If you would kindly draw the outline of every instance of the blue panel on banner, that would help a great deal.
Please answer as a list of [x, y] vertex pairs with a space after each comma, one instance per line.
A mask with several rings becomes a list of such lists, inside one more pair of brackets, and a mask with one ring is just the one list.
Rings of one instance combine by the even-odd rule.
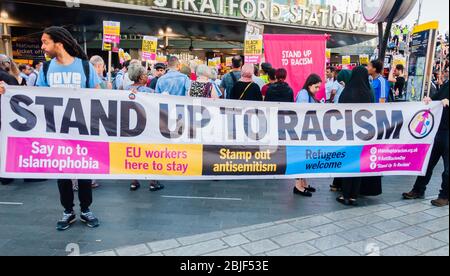
[[360, 173], [360, 160], [363, 147], [359, 146], [326, 147], [289, 146], [291, 147], [287, 147], [287, 175], [298, 174], [339, 173]]

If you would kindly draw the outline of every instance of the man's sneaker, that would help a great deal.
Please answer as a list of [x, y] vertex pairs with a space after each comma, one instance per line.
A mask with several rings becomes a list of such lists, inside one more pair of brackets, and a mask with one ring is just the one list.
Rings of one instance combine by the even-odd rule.
[[67, 213], [65, 211], [61, 220], [57, 222], [57, 230], [59, 231], [63, 231], [69, 229], [72, 224], [76, 222], [76, 216], [74, 212], [70, 213]]
[[91, 228], [95, 228], [99, 226], [99, 220], [94, 216], [92, 212], [88, 211], [90, 212], [82, 213], [81, 212], [80, 219], [81, 221], [86, 224], [86, 226], [90, 227]]
[[420, 199], [424, 199], [425, 197], [425, 195], [423, 194], [419, 194], [413, 191], [412, 191], [408, 193], [405, 193], [402, 195], [405, 200], [411, 200]]
[[436, 207], [444, 207], [449, 205], [449, 200], [447, 199], [437, 198], [439, 199], [433, 200], [432, 199], [431, 204]]
[[151, 192], [155, 192], [161, 190], [165, 188], [164, 185], [160, 184], [160, 182], [158, 181], [150, 181], [150, 184], [149, 189]]

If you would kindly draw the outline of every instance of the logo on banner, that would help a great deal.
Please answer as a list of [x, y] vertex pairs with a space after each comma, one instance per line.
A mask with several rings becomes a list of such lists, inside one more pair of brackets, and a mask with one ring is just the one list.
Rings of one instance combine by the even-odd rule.
[[431, 112], [431, 110], [422, 110], [415, 115], [411, 121], [409, 125], [409, 130], [412, 136], [418, 139], [422, 139], [428, 136], [432, 131], [434, 127], [434, 116]]

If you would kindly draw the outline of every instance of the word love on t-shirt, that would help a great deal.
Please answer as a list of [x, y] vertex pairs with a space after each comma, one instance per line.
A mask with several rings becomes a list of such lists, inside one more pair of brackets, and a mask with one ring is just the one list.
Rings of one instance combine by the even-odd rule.
[[49, 73], [48, 78], [48, 82], [50, 87], [65, 88], [81, 88], [82, 86], [82, 75], [78, 72], [56, 72], [52, 73]]

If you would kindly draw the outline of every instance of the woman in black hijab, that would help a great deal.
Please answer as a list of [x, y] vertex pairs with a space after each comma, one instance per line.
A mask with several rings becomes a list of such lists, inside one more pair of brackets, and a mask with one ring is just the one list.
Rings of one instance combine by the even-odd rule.
[[369, 81], [369, 75], [367, 69], [364, 67], [360, 66], [355, 68], [352, 72], [352, 76], [350, 80], [346, 85], [339, 99], [339, 103], [374, 103], [373, 93]]
[[[369, 75], [367, 69], [361, 66], [353, 70], [351, 79], [340, 96], [339, 103], [348, 104], [355, 104], [374, 103], [374, 97], [369, 80]], [[357, 205], [357, 199], [360, 194], [372, 196], [381, 194], [381, 177], [369, 177], [365, 178], [359, 177], [342, 179], [343, 189], [343, 195], [337, 198], [337, 201], [345, 205]]]

